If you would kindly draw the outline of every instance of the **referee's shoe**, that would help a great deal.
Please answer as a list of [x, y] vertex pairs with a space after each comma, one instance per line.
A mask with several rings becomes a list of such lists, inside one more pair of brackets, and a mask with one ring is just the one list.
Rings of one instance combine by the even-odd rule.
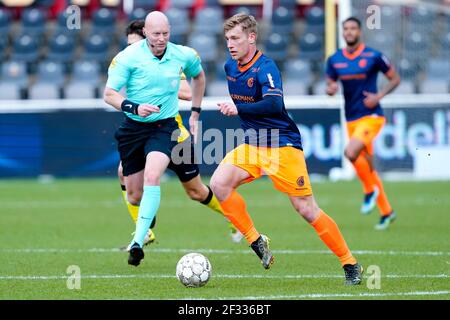
[[140, 262], [144, 257], [144, 252], [143, 250], [138, 243], [134, 242], [131, 246], [129, 251], [128, 264], [132, 265], [137, 266], [141, 263]]

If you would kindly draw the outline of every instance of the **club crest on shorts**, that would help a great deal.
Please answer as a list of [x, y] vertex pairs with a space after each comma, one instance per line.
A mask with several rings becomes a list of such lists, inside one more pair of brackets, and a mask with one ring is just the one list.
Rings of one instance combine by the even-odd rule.
[[300, 176], [297, 180], [297, 185], [301, 187], [303, 187], [305, 182], [304, 180], [304, 176]]

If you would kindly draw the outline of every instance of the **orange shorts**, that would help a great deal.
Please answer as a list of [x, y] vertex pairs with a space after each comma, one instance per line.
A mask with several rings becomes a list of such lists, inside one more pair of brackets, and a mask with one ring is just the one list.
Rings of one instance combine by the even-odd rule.
[[355, 138], [363, 142], [366, 148], [367, 152], [371, 155], [373, 155], [373, 145], [372, 143], [381, 130], [385, 123], [385, 118], [381, 116], [367, 116], [359, 119], [347, 122], [347, 129], [349, 138]]
[[234, 165], [241, 168], [249, 173], [251, 177], [243, 183], [250, 182], [261, 177], [263, 174], [267, 174], [272, 181], [276, 189], [291, 196], [305, 196], [312, 195], [312, 190], [303, 151], [299, 149], [292, 147], [271, 148], [265, 147], [259, 147], [247, 144], [242, 144], [228, 153], [221, 163]]

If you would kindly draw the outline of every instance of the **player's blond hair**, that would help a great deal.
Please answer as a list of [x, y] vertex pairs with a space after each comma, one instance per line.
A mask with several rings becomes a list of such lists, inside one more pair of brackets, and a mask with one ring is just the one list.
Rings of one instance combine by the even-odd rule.
[[238, 13], [231, 17], [226, 20], [223, 25], [224, 33], [226, 33], [235, 27], [239, 25], [241, 26], [243, 31], [247, 33], [247, 34], [254, 33], [257, 35], [258, 31], [258, 24], [254, 16], [243, 13]]

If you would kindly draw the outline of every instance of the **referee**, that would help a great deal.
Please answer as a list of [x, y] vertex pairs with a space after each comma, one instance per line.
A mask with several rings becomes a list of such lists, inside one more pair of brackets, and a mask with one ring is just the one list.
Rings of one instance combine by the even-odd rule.
[[[130, 244], [128, 263], [137, 266], [144, 257], [143, 242], [151, 222], [155, 216], [160, 204], [160, 178], [170, 163], [172, 149], [177, 145], [178, 123], [174, 120], [178, 112], [178, 92], [180, 84], [180, 77], [183, 72], [192, 79], [192, 111], [189, 121], [191, 135], [196, 135], [201, 104], [205, 89], [205, 75], [201, 65], [200, 56], [191, 48], [169, 42], [170, 28], [168, 19], [162, 12], [154, 11], [147, 15], [143, 31], [146, 38], [127, 47], [113, 59], [109, 67], [104, 97], [104, 101], [125, 114], [125, 120], [114, 135], [117, 140], [129, 202], [138, 204], [139, 189], [144, 189], [141, 201], [135, 235]], [[123, 97], [119, 92], [125, 85], [127, 98]]]

